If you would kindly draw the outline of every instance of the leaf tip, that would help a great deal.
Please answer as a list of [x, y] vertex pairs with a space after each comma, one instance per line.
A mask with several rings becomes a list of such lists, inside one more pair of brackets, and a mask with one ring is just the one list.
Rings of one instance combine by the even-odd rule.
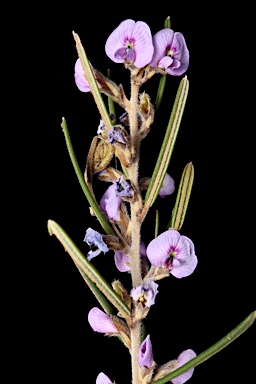
[[52, 227], [53, 221], [49, 219], [47, 223], [47, 227], [49, 235], [51, 236], [53, 233]]

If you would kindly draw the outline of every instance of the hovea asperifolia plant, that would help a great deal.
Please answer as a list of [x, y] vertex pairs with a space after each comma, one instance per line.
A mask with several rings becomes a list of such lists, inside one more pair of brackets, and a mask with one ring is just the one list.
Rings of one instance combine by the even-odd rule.
[[[154, 359], [154, 347], [151, 342], [150, 331], [146, 329], [143, 320], [150, 315], [150, 307], [157, 304], [156, 296], [161, 294], [161, 278], [184, 278], [194, 273], [199, 259], [193, 241], [180, 231], [186, 215], [194, 178], [194, 168], [192, 162], [186, 164], [177, 189], [173, 177], [167, 172], [179, 129], [188, 94], [189, 82], [185, 73], [189, 65], [189, 51], [182, 33], [172, 31], [169, 16], [161, 29], [152, 37], [150, 28], [145, 22], [128, 19], [121, 22], [106, 40], [105, 53], [112, 61], [125, 67], [130, 77], [130, 96], [126, 95], [122, 84], [118, 85], [110, 77], [95, 69], [88, 59], [78, 35], [73, 31], [78, 57], [74, 64], [75, 70], [74, 81], [81, 92], [92, 94], [99, 112], [99, 121], [95, 123], [95, 134], [91, 143], [84, 172], [80, 169], [71, 143], [66, 120], [63, 118], [61, 125], [65, 138], [68, 151], [80, 184], [89, 204], [91, 214], [96, 217], [95, 228], [88, 228], [83, 239], [88, 250], [87, 256], [83, 254], [60, 225], [52, 220], [48, 220], [48, 231], [57, 237], [71, 257], [83, 278], [100, 304], [89, 311], [88, 321], [93, 331], [118, 337], [131, 356], [131, 384], [162, 384], [170, 381], [174, 384], [183, 384], [192, 377], [195, 367], [225, 347], [247, 329], [255, 320], [256, 312], [251, 313], [234, 329], [214, 345], [203, 352], [186, 349], [170, 360], [169, 349], [165, 364], [159, 365]], [[180, 76], [181, 78], [156, 164], [151, 177], [139, 177], [140, 145], [142, 140], [146, 139], [154, 122], [154, 115], [159, 109], [164, 92], [167, 76]], [[175, 192], [177, 190], [176, 199], [165, 231], [158, 233], [158, 215], [156, 215], [154, 237], [146, 246], [141, 236], [141, 227], [157, 197], [162, 198]], [[113, 254], [117, 273], [130, 273], [132, 289], [128, 291], [119, 279], [109, 284], [93, 265], [94, 257], [102, 257], [109, 252]], [[149, 94], [141, 90], [142, 85], [149, 81], [153, 76], [159, 76], [159, 88], [153, 104]], [[95, 380], [96, 384], [112, 384], [114, 380], [103, 373], [99, 364], [99, 373]], [[94, 183], [96, 178], [106, 185], [103, 196], [97, 202]], [[117, 117], [115, 110], [117, 104], [124, 112]], [[107, 106], [102, 95], [108, 99]]]

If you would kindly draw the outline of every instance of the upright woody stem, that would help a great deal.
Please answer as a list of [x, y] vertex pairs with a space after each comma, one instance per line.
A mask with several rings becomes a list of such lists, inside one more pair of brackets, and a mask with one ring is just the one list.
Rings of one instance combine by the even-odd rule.
[[[138, 176], [139, 154], [139, 150], [140, 142], [138, 132], [137, 105], [138, 101], [139, 85], [135, 83], [131, 80], [131, 95], [129, 107], [129, 121], [130, 125], [131, 147], [132, 154], [134, 158], [133, 164], [128, 168], [129, 174], [129, 178], [138, 191]], [[133, 287], [140, 285], [142, 281], [141, 274], [140, 245], [140, 235], [141, 223], [138, 219], [140, 207], [140, 203], [135, 201], [131, 203], [131, 219], [132, 231], [131, 236], [132, 240], [130, 256], [130, 262], [132, 282]], [[132, 376], [132, 384], [140, 384], [139, 373], [138, 355], [141, 342], [141, 321], [139, 321], [130, 329], [131, 335], [131, 354]]]

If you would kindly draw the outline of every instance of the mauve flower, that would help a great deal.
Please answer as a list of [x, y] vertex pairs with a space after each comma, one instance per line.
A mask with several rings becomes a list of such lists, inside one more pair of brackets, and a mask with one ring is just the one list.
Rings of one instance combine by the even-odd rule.
[[183, 35], [168, 28], [164, 28], [155, 34], [153, 38], [154, 51], [150, 66], [157, 69], [158, 68], [173, 76], [182, 75], [187, 69], [189, 65], [189, 52]]
[[103, 238], [101, 234], [91, 228], [88, 228], [86, 232], [86, 234], [84, 240], [91, 248], [91, 249], [87, 255], [87, 259], [90, 261], [93, 258], [97, 256], [102, 252], [106, 253], [109, 249], [108, 247], [103, 240]]
[[96, 384], [112, 384], [112, 381], [108, 378], [110, 377], [106, 376], [102, 371], [97, 377], [96, 380]]
[[119, 221], [120, 219], [120, 207], [122, 203], [122, 201], [121, 197], [117, 196], [116, 193], [116, 188], [115, 184], [112, 184], [105, 192], [102, 197], [100, 201], [100, 205], [101, 209], [105, 212], [109, 219], [116, 220], [114, 221]]
[[155, 299], [156, 295], [158, 292], [157, 287], [158, 289], [158, 284], [153, 281], [146, 281], [144, 284], [133, 288], [130, 293], [131, 297], [136, 301], [141, 302], [144, 306], [149, 307], [154, 304], [155, 304]]
[[149, 26], [145, 22], [139, 21], [135, 22], [134, 20], [128, 19], [120, 23], [118, 27], [111, 33], [106, 42], [105, 46], [105, 50], [108, 57], [113, 61], [117, 63], [121, 63], [134, 64], [134, 67], [141, 68], [148, 64], [151, 60], [153, 54], [154, 48], [152, 42], [152, 37], [151, 32]]
[[163, 198], [168, 195], [171, 195], [175, 190], [175, 183], [173, 178], [172, 178], [167, 172], [163, 181], [162, 186], [159, 192], [159, 196], [162, 198]]
[[[114, 255], [114, 258], [115, 264], [117, 268], [120, 272], [126, 272], [131, 270], [130, 265], [129, 257], [123, 253], [119, 251], [116, 251]], [[145, 244], [142, 240], [140, 243], [140, 252], [142, 261], [146, 262], [147, 261], [146, 248]]]
[[[177, 369], [183, 365], [197, 356], [195, 352], [193, 350], [189, 349], [184, 351], [178, 356], [177, 362], [175, 366], [175, 369]], [[171, 380], [173, 384], [182, 384], [189, 380], [193, 374], [194, 370], [194, 368], [191, 368], [186, 372], [175, 378]]]
[[89, 311], [88, 316], [88, 321], [93, 330], [100, 333], [118, 333], [118, 331], [114, 325], [109, 315], [108, 315], [95, 306], [94, 308], [93, 308]]
[[[81, 92], [90, 92], [90, 87], [85, 77], [84, 70], [81, 63], [80, 58], [78, 58], [75, 64], [75, 82], [78, 88]], [[101, 85], [97, 82], [99, 88], [101, 88]], [[95, 76], [95, 71], [92, 67], [92, 69], [94, 73]]]
[[169, 269], [170, 273], [174, 276], [178, 278], [189, 276], [193, 272], [197, 265], [198, 261], [196, 254], [195, 256], [194, 244], [189, 238], [185, 236], [181, 236], [179, 232], [171, 229], [164, 232], [150, 242], [147, 248], [147, 256], [150, 261], [152, 265], [159, 267], [165, 267]]
[[148, 335], [142, 343], [140, 347], [138, 357], [138, 361], [140, 366], [144, 366], [148, 368], [149, 368], [152, 366], [153, 362], [153, 357], [152, 344], [150, 339], [150, 335]]

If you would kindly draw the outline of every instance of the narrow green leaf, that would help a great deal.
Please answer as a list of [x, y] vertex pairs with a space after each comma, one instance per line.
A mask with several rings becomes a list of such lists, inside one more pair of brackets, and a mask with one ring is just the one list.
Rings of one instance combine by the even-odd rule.
[[114, 235], [115, 233], [113, 229], [107, 220], [103, 215], [96, 201], [91, 193], [85, 181], [82, 173], [79, 166], [75, 155], [74, 152], [69, 133], [66, 121], [63, 117], [61, 125], [65, 138], [66, 144], [70, 158], [74, 168], [80, 184], [85, 195], [96, 216], [105, 232], [108, 234], [112, 234]]
[[168, 228], [177, 229], [175, 230], [180, 230], [183, 224], [187, 210], [188, 204], [190, 198], [194, 177], [194, 167], [191, 161], [186, 166], [183, 171], [176, 199], [175, 205], [173, 209], [171, 218], [168, 224]]
[[76, 265], [92, 281], [105, 296], [126, 319], [130, 315], [130, 310], [127, 306], [115, 292], [97, 270], [87, 259], [81, 252], [61, 226], [52, 220], [48, 220], [48, 230], [50, 235], [54, 234], [64, 247], [64, 248], [69, 254]]
[[171, 28], [171, 25], [170, 16], [168, 16], [165, 21], [164, 26], [166, 28]]
[[[115, 125], [116, 123], [116, 119], [115, 104], [112, 98], [108, 97], [108, 104], [109, 114], [111, 114], [115, 116], [114, 119], [111, 120], [112, 125]], [[107, 76], [110, 80], [111, 76], [111, 72], [109, 68], [107, 71]]]
[[160, 211], [156, 210], [155, 226], [155, 239], [158, 235], [159, 229], [159, 212]]
[[101, 116], [105, 124], [107, 130], [109, 130], [112, 126], [111, 120], [104, 102], [100, 91], [98, 87], [97, 82], [94, 76], [94, 74], [91, 68], [91, 66], [84, 49], [81, 43], [79, 36], [73, 31], [73, 35], [76, 43], [76, 48], [84, 70], [86, 78], [90, 87], [90, 89]]
[[167, 75], [161, 75], [160, 78], [157, 94], [155, 104], [155, 110], [158, 111], [162, 100], [166, 83], [167, 77]]
[[165, 176], [170, 160], [176, 140], [182, 117], [188, 93], [189, 84], [186, 75], [181, 81], [178, 89], [172, 111], [167, 128], [164, 139], [157, 161], [156, 165], [153, 172], [145, 198], [145, 204], [141, 215], [141, 219], [144, 218], [148, 210], [152, 205], [157, 197]]
[[197, 366], [205, 361], [226, 347], [244, 332], [252, 325], [256, 318], [256, 310], [248, 316], [235, 328], [220, 340], [209, 348], [193, 359], [179, 368], [160, 379], [155, 381], [153, 379], [153, 384], [164, 384], [169, 381], [179, 376], [190, 369]]
[[108, 301], [102, 293], [97, 287], [95, 283], [93, 283], [90, 279], [84, 272], [80, 267], [75, 264], [77, 267], [81, 275], [96, 298], [104, 310], [107, 314], [111, 315], [115, 314], [115, 312], [113, 308], [109, 303]]

